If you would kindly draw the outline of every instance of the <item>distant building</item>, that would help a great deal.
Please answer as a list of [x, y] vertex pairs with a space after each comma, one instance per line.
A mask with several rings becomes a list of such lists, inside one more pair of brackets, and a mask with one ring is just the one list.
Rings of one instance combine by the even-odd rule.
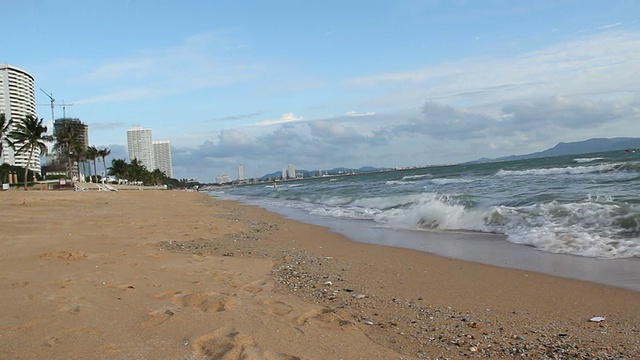
[[[24, 70], [7, 64], [0, 64], [0, 113], [4, 113], [7, 120], [19, 121], [24, 119], [28, 115], [36, 116], [36, 107], [35, 96], [34, 77]], [[29, 153], [16, 153], [5, 140], [0, 145], [2, 148], [2, 154], [0, 158], [0, 163], [7, 163], [15, 166], [26, 167], [29, 159]], [[39, 157], [34, 157], [28, 165], [29, 169], [39, 174], [41, 173], [40, 162]]]
[[54, 134], [56, 134], [66, 123], [70, 123], [74, 130], [78, 135], [78, 141], [82, 145], [83, 151], [87, 149], [89, 145], [88, 132], [88, 125], [84, 124], [80, 119], [76, 118], [59, 118], [54, 121]]
[[282, 168], [281, 172], [281, 176], [282, 180], [285, 180], [287, 177], [287, 170], [286, 168]]
[[153, 146], [154, 160], [155, 167], [164, 173], [168, 178], [173, 178], [172, 163], [170, 141], [168, 140], [156, 140], [152, 141]]
[[154, 155], [154, 149], [152, 141], [152, 133], [151, 129], [146, 129], [139, 127], [134, 127], [134, 128], [127, 130], [127, 137], [128, 153], [130, 160], [137, 159], [141, 165], [145, 166], [147, 170], [152, 171], [156, 169]]
[[296, 178], [295, 165], [291, 164], [288, 164], [287, 173], [287, 177], [290, 179], [294, 179]]
[[242, 181], [245, 180], [244, 174], [244, 170], [243, 165], [239, 165], [238, 168], [238, 181]]
[[216, 183], [220, 184], [229, 183], [233, 181], [229, 175], [218, 175], [220, 176], [216, 176]]
[[[53, 125], [54, 127], [53, 132], [55, 136], [66, 124], [70, 124], [74, 131], [78, 136], [77, 140], [81, 145], [83, 151], [87, 150], [89, 145], [88, 130], [88, 125], [84, 124], [79, 118], [60, 118], [55, 120]], [[61, 166], [66, 169], [69, 163], [66, 152], [61, 153], [57, 154], [57, 157], [48, 156], [45, 168], [46, 173], [51, 174], [57, 173]], [[80, 163], [72, 161], [72, 165], [71, 174], [77, 175], [79, 166], [81, 176], [89, 176], [91, 170], [88, 162], [82, 162]]]

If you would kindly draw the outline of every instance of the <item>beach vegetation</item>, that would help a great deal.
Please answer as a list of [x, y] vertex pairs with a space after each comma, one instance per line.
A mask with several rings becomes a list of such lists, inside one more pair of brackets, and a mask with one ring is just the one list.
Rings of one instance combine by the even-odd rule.
[[112, 159], [112, 162], [111, 167], [108, 168], [108, 174], [114, 176], [118, 179], [126, 179], [128, 174], [127, 173], [127, 167], [128, 165], [124, 159]]
[[106, 178], [107, 173], [106, 158], [106, 157], [111, 154], [111, 150], [105, 147], [105, 148], [98, 149], [98, 156], [102, 159], [103, 167], [103, 173]]
[[167, 178], [166, 174], [160, 170], [156, 169], [149, 174], [149, 179], [152, 185], [162, 185], [162, 179]]
[[[99, 156], [99, 149], [92, 145], [87, 148], [86, 153], [86, 158], [89, 162], [93, 164], [95, 179], [96, 184], [98, 181], [97, 167], [96, 160]], [[90, 171], [90, 179], [91, 177], [91, 169], [89, 169]]]
[[80, 143], [80, 137], [81, 135], [76, 125], [72, 122], [68, 121], [64, 121], [58, 127], [57, 125], [54, 131], [54, 138], [55, 142], [53, 148], [59, 155], [61, 157], [65, 158], [67, 165], [67, 174], [69, 178], [73, 178], [72, 169], [72, 155], [77, 143]]
[[86, 149], [84, 145], [80, 142], [75, 142], [73, 145], [72, 150], [70, 154], [71, 157], [77, 165], [77, 179], [82, 179], [82, 163], [86, 158]]
[[39, 119], [32, 115], [28, 115], [22, 120], [14, 124], [13, 128], [7, 135], [7, 139], [16, 153], [28, 153], [28, 159], [24, 171], [24, 189], [27, 190], [27, 178], [29, 169], [29, 165], [36, 154], [39, 158], [47, 152], [47, 147], [46, 142], [53, 141], [53, 137], [47, 134], [47, 127], [43, 125], [43, 119]]
[[107, 174], [116, 178], [120, 181], [125, 180], [129, 182], [133, 181], [143, 183], [144, 185], [155, 186], [165, 186], [168, 188], [192, 188], [200, 184], [184, 179], [180, 180], [167, 177], [165, 173], [158, 169], [150, 171], [136, 159], [132, 159], [131, 163], [127, 163], [124, 159], [112, 159], [111, 166], [107, 170]]

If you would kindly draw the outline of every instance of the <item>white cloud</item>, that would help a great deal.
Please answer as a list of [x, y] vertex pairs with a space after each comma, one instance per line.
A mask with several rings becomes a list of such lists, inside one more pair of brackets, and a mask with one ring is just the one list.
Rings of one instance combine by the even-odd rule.
[[492, 105], [496, 114], [504, 103], [558, 95], [570, 97], [574, 96], [597, 97], [632, 92], [640, 88], [640, 78], [631, 74], [640, 73], [640, 33], [628, 31], [608, 31], [594, 35], [575, 38], [560, 44], [510, 57], [487, 57], [462, 60], [439, 65], [351, 79], [350, 85], [371, 90], [384, 94], [371, 99], [368, 104], [382, 103], [409, 106], [426, 99], [451, 103], [463, 103], [467, 106], [483, 106]]
[[346, 113], [347, 116], [354, 117], [363, 116], [367, 116], [376, 115], [374, 114], [376, 113], [371, 111], [362, 113], [363, 112], [350, 111]]
[[303, 120], [302, 116], [301, 118], [292, 113], [294, 112], [287, 112], [289, 113], [284, 113], [281, 118], [277, 119], [270, 120], [266, 120], [256, 123], [251, 124], [249, 125], [262, 126], [266, 126], [294, 122]]

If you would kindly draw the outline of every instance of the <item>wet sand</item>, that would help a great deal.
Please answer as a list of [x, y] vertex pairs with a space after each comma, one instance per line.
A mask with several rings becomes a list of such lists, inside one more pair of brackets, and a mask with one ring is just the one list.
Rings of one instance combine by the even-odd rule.
[[247, 202], [281, 214], [287, 218], [325, 227], [342, 234], [355, 241], [418, 250], [445, 257], [522, 270], [527, 270], [557, 276], [593, 282], [640, 291], [640, 260], [636, 258], [616, 259], [602, 259], [562, 254], [556, 254], [538, 250], [533, 247], [511, 243], [507, 240], [505, 235], [473, 232], [431, 231], [415, 231], [383, 228], [367, 220], [353, 220], [314, 216], [290, 208], [276, 208], [257, 202]]
[[[215, 199], [205, 194], [171, 191], [63, 192], [11, 190], [0, 194], [0, 304], [0, 359], [332, 359], [509, 358], [522, 355], [534, 358], [639, 358], [640, 354], [640, 293], [608, 286], [456, 260], [413, 250], [354, 242], [323, 227], [296, 222], [255, 207]], [[593, 316], [607, 317], [603, 322], [589, 322]]]

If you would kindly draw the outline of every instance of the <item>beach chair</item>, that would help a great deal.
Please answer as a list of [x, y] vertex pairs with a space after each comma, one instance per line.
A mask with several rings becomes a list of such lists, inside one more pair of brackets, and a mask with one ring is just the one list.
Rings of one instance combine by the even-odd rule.
[[113, 191], [117, 191], [117, 189], [111, 185], [110, 184], [106, 184], [104, 185], [107, 189], [108, 190]]

